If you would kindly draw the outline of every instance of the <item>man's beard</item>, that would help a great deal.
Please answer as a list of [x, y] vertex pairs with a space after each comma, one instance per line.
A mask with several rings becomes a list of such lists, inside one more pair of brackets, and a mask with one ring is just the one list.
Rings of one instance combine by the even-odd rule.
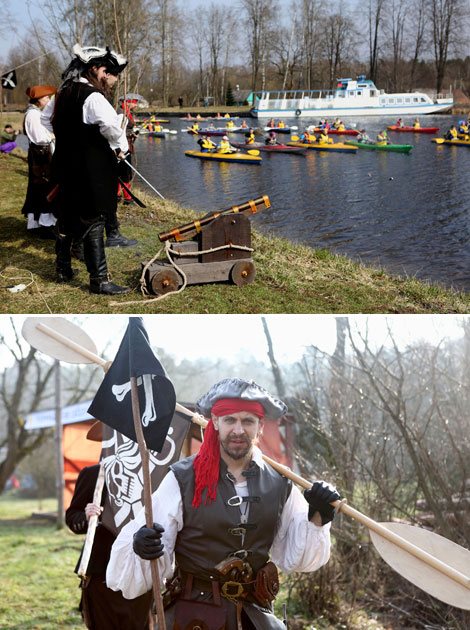
[[250, 439], [243, 438], [246, 444], [246, 447], [239, 451], [234, 451], [230, 449], [230, 443], [233, 438], [228, 438], [220, 443], [225, 453], [233, 459], [236, 460], [244, 459], [250, 452], [252, 447], [252, 443]]

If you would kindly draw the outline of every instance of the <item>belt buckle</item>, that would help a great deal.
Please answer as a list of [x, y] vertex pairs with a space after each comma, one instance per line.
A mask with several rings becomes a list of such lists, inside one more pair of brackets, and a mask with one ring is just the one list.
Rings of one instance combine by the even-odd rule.
[[[232, 581], [228, 581], [223, 583], [221, 590], [224, 596], [230, 599], [235, 598], [239, 598], [243, 594], [244, 590], [243, 585], [239, 582]], [[232, 586], [237, 587], [237, 593], [228, 592], [228, 588], [231, 588]]]

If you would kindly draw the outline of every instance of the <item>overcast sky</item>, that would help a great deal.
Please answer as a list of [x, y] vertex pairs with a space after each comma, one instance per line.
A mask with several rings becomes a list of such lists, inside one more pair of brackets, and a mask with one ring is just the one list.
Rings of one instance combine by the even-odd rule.
[[[149, 335], [151, 346], [162, 348], [178, 361], [185, 359], [193, 360], [204, 356], [213, 360], [224, 358], [234, 361], [241, 354], [252, 355], [256, 359], [268, 363], [267, 346], [260, 315], [150, 315], [143, 318]], [[315, 345], [329, 353], [334, 349], [336, 332], [334, 315], [266, 315], [278, 363], [292, 363], [300, 360], [306, 346]], [[450, 315], [405, 315], [389, 316], [375, 315], [369, 316], [350, 316], [351, 325], [364, 332], [367, 325], [371, 338], [378, 344], [387, 343], [387, 322], [391, 324], [395, 335], [402, 345], [422, 339], [435, 343], [446, 337], [456, 338], [461, 334], [459, 323], [463, 317]], [[108, 358], [112, 358], [117, 350], [128, 322], [128, 316], [93, 315], [89, 316], [65, 316], [84, 329], [95, 343], [99, 354], [108, 346]], [[9, 353], [0, 347], [0, 369], [11, 362]], [[0, 329], [5, 332], [10, 328], [8, 316], [0, 316]], [[13, 317], [19, 331], [26, 316], [18, 315]]]

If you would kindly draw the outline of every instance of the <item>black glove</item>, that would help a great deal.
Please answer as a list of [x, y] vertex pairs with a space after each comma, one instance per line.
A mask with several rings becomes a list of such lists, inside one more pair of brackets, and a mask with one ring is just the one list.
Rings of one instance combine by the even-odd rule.
[[143, 526], [133, 535], [133, 549], [136, 554], [142, 558], [148, 560], [156, 559], [163, 555], [163, 544], [161, 541], [162, 533], [164, 532], [164, 528], [159, 523], [154, 523], [152, 528], [150, 528]]
[[304, 496], [309, 505], [308, 517], [310, 521], [316, 511], [320, 512], [322, 520], [322, 526], [333, 520], [335, 513], [335, 508], [330, 504], [340, 498], [339, 494], [333, 486], [323, 481], [316, 481], [313, 484], [311, 489], [304, 491]]

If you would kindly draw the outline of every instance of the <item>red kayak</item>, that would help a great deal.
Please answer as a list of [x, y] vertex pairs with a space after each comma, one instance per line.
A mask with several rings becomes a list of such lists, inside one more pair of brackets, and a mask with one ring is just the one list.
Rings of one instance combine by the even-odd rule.
[[[343, 130], [333, 129], [330, 128], [328, 131], [328, 134], [345, 135], [350, 135], [355, 136], [357, 135], [361, 132], [355, 129], [347, 129]], [[315, 126], [314, 131], [315, 133], [319, 133], [323, 130]]]
[[232, 145], [238, 148], [249, 149], [256, 149], [261, 151], [265, 151], [273, 153], [286, 153], [303, 154], [306, 152], [306, 148], [300, 147], [295, 147], [281, 144], [275, 145], [268, 145], [260, 143], [254, 143], [248, 144], [236, 142], [231, 142]]
[[395, 125], [393, 126], [388, 126], [387, 129], [392, 131], [403, 132], [426, 133], [432, 134], [437, 132], [441, 128], [437, 127], [423, 127], [416, 129], [411, 126], [405, 126], [399, 127]]

